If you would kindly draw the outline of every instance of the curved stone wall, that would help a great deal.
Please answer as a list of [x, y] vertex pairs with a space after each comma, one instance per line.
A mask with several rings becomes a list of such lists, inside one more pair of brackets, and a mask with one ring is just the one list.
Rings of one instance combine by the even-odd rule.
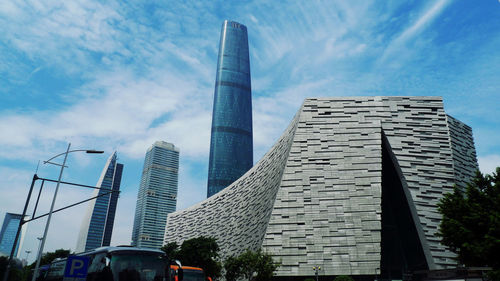
[[[441, 217], [437, 210], [437, 204], [444, 193], [450, 192], [455, 181], [455, 172], [461, 167], [454, 167], [453, 160], [457, 161], [460, 151], [475, 155], [471, 131], [464, 129], [457, 131], [457, 124], [447, 119], [441, 97], [349, 97], [345, 98], [310, 98], [306, 100], [291, 124], [276, 144], [251, 170], [222, 192], [190, 208], [169, 215], [164, 242], [176, 241], [180, 243], [184, 240], [202, 235], [215, 237], [222, 250], [222, 258], [240, 253], [248, 248], [254, 250], [260, 248], [270, 253], [282, 264], [277, 272], [277, 276], [312, 276], [312, 266], [322, 266], [321, 275], [379, 275], [381, 264], [382, 137], [386, 138], [397, 165], [401, 182], [428, 267], [434, 269], [454, 265], [453, 254], [440, 244], [436, 234]], [[467, 167], [477, 165], [475, 157], [459, 157]], [[461, 173], [460, 181], [467, 181], [467, 173]]]
[[215, 237], [220, 245], [222, 257], [238, 254], [247, 249], [255, 250], [261, 247], [265, 232], [269, 221], [270, 215], [280, 183], [297, 124], [297, 118], [295, 118], [282, 136], [266, 155], [251, 169], [238, 180], [223, 190], [200, 203], [184, 210], [169, 214], [165, 234], [165, 243], [175, 241], [180, 244], [187, 239], [200, 236]]

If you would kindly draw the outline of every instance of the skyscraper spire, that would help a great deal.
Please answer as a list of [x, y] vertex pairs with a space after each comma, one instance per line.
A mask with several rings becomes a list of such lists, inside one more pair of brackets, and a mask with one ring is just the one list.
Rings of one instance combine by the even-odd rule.
[[87, 212], [81, 226], [79, 237], [77, 241], [76, 251], [81, 252], [86, 251], [103, 246], [109, 246], [110, 244], [118, 198], [118, 192], [120, 187], [123, 168], [123, 164], [117, 163], [117, 155], [116, 150], [108, 159], [96, 186], [104, 189], [96, 189], [93, 194], [93, 197], [107, 193], [111, 190], [116, 191], [110, 194], [104, 195], [94, 200], [91, 200], [88, 206]]
[[246, 26], [236, 22], [225, 20], [221, 32], [214, 97], [208, 178], [207, 198], [223, 189], [232, 183], [252, 167], [253, 163], [253, 144], [252, 121], [251, 86], [249, 54], [247, 30]]

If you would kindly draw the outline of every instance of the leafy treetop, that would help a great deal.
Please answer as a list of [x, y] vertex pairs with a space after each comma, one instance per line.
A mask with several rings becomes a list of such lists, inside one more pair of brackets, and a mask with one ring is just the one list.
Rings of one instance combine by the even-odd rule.
[[[44, 265], [49, 264], [54, 260], [57, 258], [65, 258], [69, 256], [70, 254], [70, 250], [59, 249], [53, 252], [48, 252], [42, 255], [42, 257], [40, 262], [40, 266]], [[36, 261], [35, 261], [29, 266], [34, 268], [36, 264]]]
[[171, 259], [179, 259], [183, 265], [193, 266], [202, 268], [207, 276], [214, 278], [220, 277], [222, 267], [220, 262], [218, 261], [219, 255], [218, 256], [219, 247], [215, 239], [210, 237], [200, 237], [194, 238], [187, 240], [185, 240], [179, 248], [178, 244], [174, 242], [168, 243], [161, 248], [167, 255]]
[[234, 281], [243, 278], [250, 281], [264, 281], [271, 280], [275, 271], [280, 265], [273, 260], [271, 254], [263, 253], [260, 249], [256, 252], [248, 250], [236, 257], [230, 257], [225, 261], [224, 266], [226, 272], [225, 277], [227, 281]]
[[442, 237], [442, 243], [447, 246], [458, 255], [458, 263], [468, 266], [490, 266], [496, 271], [500, 269], [500, 168], [499, 166], [492, 175], [484, 175], [477, 171], [476, 175], [466, 187], [464, 191], [455, 186], [453, 193], [446, 194], [441, 200], [438, 206], [438, 210], [443, 216], [438, 235]]
[[349, 276], [344, 275], [340, 275], [340, 276], [335, 277], [334, 281], [353, 281], [353, 278]]

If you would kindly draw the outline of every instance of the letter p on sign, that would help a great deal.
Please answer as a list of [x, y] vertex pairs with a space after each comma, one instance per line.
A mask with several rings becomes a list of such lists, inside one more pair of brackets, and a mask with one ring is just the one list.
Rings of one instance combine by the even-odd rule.
[[89, 265], [89, 257], [79, 256], [70, 256], [67, 260], [64, 275], [64, 277], [75, 278], [84, 278], [86, 277]]

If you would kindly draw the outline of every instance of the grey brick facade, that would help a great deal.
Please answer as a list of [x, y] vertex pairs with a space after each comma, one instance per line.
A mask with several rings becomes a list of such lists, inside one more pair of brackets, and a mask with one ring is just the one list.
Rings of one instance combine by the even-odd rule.
[[465, 188], [466, 184], [470, 178], [474, 176], [476, 172], [479, 168], [477, 163], [474, 142], [472, 136], [472, 131], [471, 127], [448, 115], [448, 124], [450, 132], [450, 140], [453, 151], [453, 158], [455, 177], [455, 184], [461, 188]]
[[409, 206], [409, 211], [426, 265], [430, 270], [453, 265], [453, 254], [440, 244], [436, 232], [441, 218], [436, 205], [444, 193], [452, 191], [453, 185], [467, 181], [477, 164], [471, 130], [464, 124], [445, 114], [441, 97], [350, 97], [346, 98], [307, 98], [290, 125], [279, 140], [253, 168], [227, 188], [214, 196], [190, 208], [168, 215], [165, 242], [184, 240], [202, 235], [215, 237], [222, 249], [222, 257], [238, 254], [248, 248], [254, 250], [260, 248], [270, 253], [282, 264], [277, 272], [277, 276], [312, 276], [312, 266], [322, 266], [322, 275], [379, 275], [381, 270], [382, 242], [382, 199], [383, 151], [388, 148], [399, 177], [400, 184]]

